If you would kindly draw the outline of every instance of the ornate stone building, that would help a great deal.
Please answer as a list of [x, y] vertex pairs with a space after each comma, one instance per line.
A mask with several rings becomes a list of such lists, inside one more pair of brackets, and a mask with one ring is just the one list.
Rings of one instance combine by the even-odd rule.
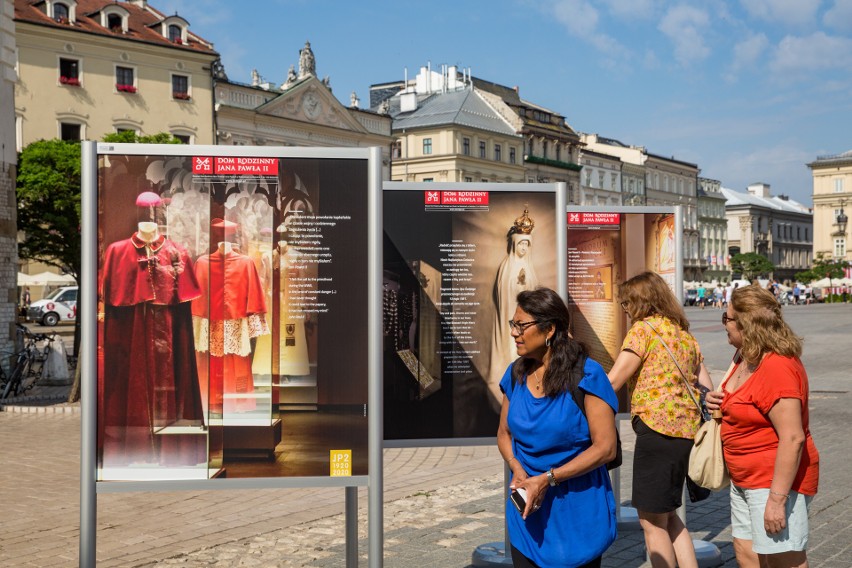
[[583, 148], [580, 154], [580, 158], [582, 167], [580, 196], [578, 201], [579, 205], [598, 206], [619, 206], [623, 203], [622, 192], [622, 161], [617, 157]]
[[518, 90], [473, 77], [468, 70], [460, 70], [454, 66], [443, 66], [439, 72], [423, 66], [414, 79], [371, 85], [371, 106], [378, 112], [387, 112], [393, 119], [394, 144], [392, 156], [392, 180], [421, 181], [567, 183], [569, 202], [577, 203], [576, 193], [580, 185], [579, 138], [562, 115], [521, 98]]
[[349, 108], [339, 102], [332, 92], [329, 78], [319, 79], [316, 70], [316, 58], [308, 41], [299, 53], [298, 72], [292, 64], [285, 80], [278, 86], [264, 80], [258, 72], [254, 70], [251, 85], [230, 80], [221, 66], [214, 70], [214, 82], [216, 122], [216, 143], [223, 145], [256, 145], [360, 147], [380, 146], [388, 156], [391, 143], [391, 117], [361, 108], [353, 92]]
[[117, 131], [132, 130], [140, 134], [170, 133], [189, 143], [209, 144], [213, 142], [213, 110], [210, 67], [219, 58], [211, 43], [190, 31], [189, 22], [177, 15], [167, 16], [148, 4], [147, 0], [47, 0], [40, 2], [14, 0], [18, 73], [15, 102], [16, 131], [18, 149], [38, 139], [95, 140]]
[[[733, 256], [739, 253], [755, 252], [768, 258], [776, 267], [774, 273], [769, 276], [783, 282], [792, 282], [796, 273], [809, 269], [812, 262], [813, 216], [809, 208], [784, 196], [771, 196], [769, 184], [757, 183], [748, 186], [747, 194], [724, 188], [720, 190], [726, 201], [726, 214], [728, 225], [728, 240], [729, 254]], [[733, 278], [738, 278], [739, 274], [733, 274]]]
[[16, 80], [15, 65], [16, 40], [13, 19], [13, 5], [9, 2], [3, 1], [0, 5], [0, 351], [7, 353], [13, 350], [15, 337], [16, 305], [18, 300], [17, 279], [17, 269], [18, 265], [16, 235], [16, 153], [14, 121], [14, 85]]
[[852, 261], [852, 253], [850, 249], [848, 217], [852, 204], [852, 150], [840, 154], [821, 156], [807, 165], [811, 169], [813, 177], [814, 230], [813, 241], [813, 254], [815, 258], [820, 252], [827, 258], [839, 259]]
[[726, 200], [721, 191], [721, 181], [698, 177], [698, 226], [700, 234], [700, 251], [703, 274], [703, 280], [708, 281], [714, 280], [721, 282], [730, 280], [731, 274], [728, 253], [727, 222], [725, 207]]
[[[678, 205], [682, 206], [683, 222], [683, 264], [684, 280], [700, 280], [704, 277], [700, 252], [697, 207], [697, 178], [700, 171], [697, 165], [648, 152], [645, 147], [628, 145], [614, 139], [602, 137], [596, 134], [581, 134], [581, 140], [589, 150], [618, 157], [623, 163], [632, 165], [629, 170], [623, 168], [622, 177], [623, 203], [630, 205]], [[644, 179], [639, 180], [640, 169]]]

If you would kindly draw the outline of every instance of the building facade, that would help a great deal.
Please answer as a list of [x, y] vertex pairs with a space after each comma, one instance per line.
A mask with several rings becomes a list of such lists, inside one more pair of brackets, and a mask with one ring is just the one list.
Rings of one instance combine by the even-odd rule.
[[35, 3], [27, 0], [14, 0], [17, 41], [17, 81], [15, 91], [15, 128], [18, 150], [35, 140], [59, 138], [67, 140], [100, 139], [107, 134], [128, 130], [144, 135], [169, 132], [187, 143], [213, 144], [213, 101], [211, 69], [218, 56], [211, 43], [190, 31], [189, 23], [179, 15], [165, 16], [143, 0], [47, 0]]
[[727, 220], [725, 210], [726, 199], [721, 192], [721, 181], [698, 177], [698, 224], [700, 236], [700, 250], [703, 273], [703, 280], [708, 281], [726, 282], [730, 280], [731, 274], [728, 253], [727, 228]]
[[[359, 108], [357, 98], [353, 93], [350, 106], [346, 107], [332, 94], [328, 79], [320, 80], [316, 73], [316, 60], [309, 42], [300, 50], [298, 72], [293, 64], [284, 82], [279, 86], [263, 81], [258, 73], [254, 71], [251, 85], [229, 80], [223, 67], [218, 67], [214, 73], [216, 133], [215, 143], [222, 145], [356, 147], [381, 146], [385, 158], [389, 157], [391, 142], [391, 117]], [[384, 166], [386, 180], [390, 169]]]
[[623, 203], [622, 190], [622, 161], [617, 157], [587, 149], [583, 149], [580, 153], [580, 159], [582, 167], [579, 205], [592, 206], [618, 206]]
[[14, 120], [14, 87], [16, 79], [15, 66], [16, 46], [13, 5], [9, 2], [3, 1], [0, 5], [0, 292], [0, 351], [8, 353], [13, 351], [15, 336], [16, 308], [19, 297], [17, 286], [17, 270], [18, 262], [16, 237], [17, 233], [16, 216], [16, 154]]
[[844, 215], [848, 220], [849, 210], [852, 206], [852, 150], [837, 155], [821, 156], [807, 165], [811, 169], [813, 177], [813, 219], [814, 223], [813, 250], [814, 259], [819, 253], [830, 259], [852, 261], [852, 250], [850, 252], [849, 227], [847, 222], [837, 222]]
[[[618, 157], [621, 161], [632, 165], [629, 176], [624, 169], [622, 176], [622, 186], [623, 202], [628, 205], [669, 206], [681, 206], [683, 222], [683, 280], [700, 280], [704, 277], [700, 250], [697, 207], [697, 179], [700, 171], [697, 165], [648, 152], [644, 147], [628, 145], [617, 140], [600, 136], [596, 134], [581, 134], [581, 140], [589, 150]], [[638, 176], [641, 172], [644, 177], [640, 184]], [[627, 191], [623, 190], [627, 182]]]
[[[726, 215], [728, 223], [728, 243], [730, 257], [742, 253], [755, 252], [769, 259], [775, 266], [775, 272], [768, 276], [785, 283], [794, 281], [796, 273], [809, 269], [812, 263], [813, 237], [813, 216], [809, 208], [784, 196], [772, 196], [769, 184], [757, 183], [748, 186], [746, 194], [725, 188], [720, 189], [726, 200]], [[739, 274], [732, 274], [736, 279]]]
[[394, 144], [392, 154], [392, 179], [403, 181], [424, 181], [566, 183], [569, 203], [576, 203], [580, 184], [579, 137], [560, 114], [522, 99], [518, 90], [473, 77], [468, 70], [460, 70], [454, 66], [442, 66], [439, 72], [423, 66], [414, 79], [372, 85], [370, 97], [372, 108], [378, 112], [387, 112], [393, 119]]

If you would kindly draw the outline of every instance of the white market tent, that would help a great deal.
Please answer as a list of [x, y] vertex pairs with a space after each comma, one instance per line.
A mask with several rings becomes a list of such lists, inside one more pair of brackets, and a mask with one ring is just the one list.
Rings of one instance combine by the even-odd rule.
[[65, 274], [58, 274], [46, 271], [33, 275], [22, 275], [27, 277], [28, 281], [22, 282], [21, 279], [22, 273], [18, 273], [18, 281], [19, 285], [41, 286], [59, 286], [74, 285], [76, 281], [73, 276]]
[[839, 279], [830, 279], [826, 277], [816, 281], [811, 282], [810, 286], [814, 288], [826, 288], [838, 285]]

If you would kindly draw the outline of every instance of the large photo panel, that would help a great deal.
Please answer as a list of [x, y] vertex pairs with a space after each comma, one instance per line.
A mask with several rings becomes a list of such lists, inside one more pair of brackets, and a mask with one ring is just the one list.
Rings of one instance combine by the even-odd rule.
[[[657, 272], [669, 283], [674, 293], [681, 262], [677, 254], [675, 210], [671, 208], [569, 208], [567, 214], [568, 302], [574, 336], [587, 346], [591, 357], [609, 371], [620, 351], [629, 323], [618, 301], [618, 286], [627, 279], [646, 270]], [[619, 395], [622, 413], [629, 411], [623, 391]]]
[[494, 438], [502, 399], [499, 383], [508, 366], [517, 356], [508, 321], [514, 317], [518, 292], [542, 286], [557, 288], [555, 191], [551, 186], [515, 184], [512, 190], [477, 183], [474, 190], [462, 184], [453, 189], [431, 189], [435, 184], [386, 184], [383, 192], [384, 224], [383, 334], [384, 338], [384, 440], [446, 440], [468, 438]]
[[98, 145], [98, 346], [97, 475], [99, 481], [195, 480], [216, 478], [367, 475], [368, 334], [364, 333], [368, 298], [368, 156], [336, 155], [334, 151], [299, 154], [298, 149], [244, 149], [184, 146]]

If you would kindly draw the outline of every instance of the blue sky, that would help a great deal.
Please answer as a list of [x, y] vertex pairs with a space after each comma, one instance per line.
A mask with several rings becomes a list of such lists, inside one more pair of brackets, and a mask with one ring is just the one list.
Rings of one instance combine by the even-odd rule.
[[346, 106], [353, 90], [367, 106], [369, 84], [403, 79], [406, 67], [410, 77], [430, 62], [434, 70], [444, 64], [470, 68], [473, 76], [520, 89], [522, 98], [564, 115], [574, 130], [599, 134], [646, 147], [650, 152], [698, 164], [702, 176], [720, 180], [723, 186], [742, 192], [750, 182], [770, 183], [773, 194], [785, 194], [810, 206], [813, 180], [805, 164], [822, 155], [838, 154], [852, 149], [852, 0], [442, 0], [389, 2], [325, 0], [150, 0], [151, 5], [169, 15], [176, 11], [190, 22], [192, 31], [215, 43], [230, 79], [249, 83], [254, 68], [269, 82], [282, 83], [291, 64], [298, 64], [298, 50], [309, 40], [316, 56], [318, 76], [329, 76], [334, 93]]

